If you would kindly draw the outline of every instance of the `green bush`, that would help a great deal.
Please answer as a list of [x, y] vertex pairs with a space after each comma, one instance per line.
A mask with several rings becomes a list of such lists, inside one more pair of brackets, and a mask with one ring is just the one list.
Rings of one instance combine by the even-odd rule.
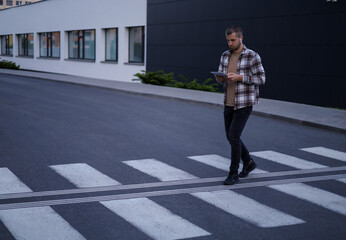
[[200, 84], [197, 79], [193, 79], [192, 81], [189, 81], [185, 76], [181, 75], [178, 76], [183, 80], [179, 81], [174, 79], [174, 73], [168, 73], [168, 74], [161, 70], [156, 72], [147, 72], [142, 70], [142, 73], [138, 73], [134, 75], [139, 79], [133, 79], [133, 81], [140, 81], [145, 84], [151, 84], [155, 85], [168, 86], [172, 87], [189, 89], [205, 91], [216, 92], [218, 88], [218, 84], [216, 83], [210, 84], [209, 82], [213, 80], [212, 78], [207, 78], [204, 82]]
[[160, 85], [164, 86], [168, 84], [174, 80], [174, 73], [164, 73], [164, 71], [151, 72], [147, 72], [143, 70], [141, 71], [144, 73], [138, 73], [133, 76], [135, 76], [139, 78], [137, 79], [133, 79], [133, 81], [140, 81], [145, 84]]
[[209, 82], [214, 80], [211, 78], [206, 79], [203, 83], [199, 84], [198, 79], [194, 79], [191, 81], [188, 80], [185, 76], [181, 75], [178, 76], [184, 81], [180, 81], [174, 80], [173, 79], [172, 84], [168, 85], [170, 86], [180, 88], [190, 89], [197, 90], [205, 91], [216, 92], [218, 88], [218, 84], [216, 83], [210, 84]]
[[19, 64], [18, 67], [14, 62], [3, 60], [1, 61], [0, 62], [0, 68], [10, 69], [14, 69], [18, 70], [20, 68]]

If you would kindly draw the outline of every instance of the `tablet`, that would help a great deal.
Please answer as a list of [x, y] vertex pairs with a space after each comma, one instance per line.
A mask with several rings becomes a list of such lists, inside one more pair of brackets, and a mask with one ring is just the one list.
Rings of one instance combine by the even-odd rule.
[[210, 73], [216, 76], [227, 77], [227, 74], [220, 72], [212, 72]]

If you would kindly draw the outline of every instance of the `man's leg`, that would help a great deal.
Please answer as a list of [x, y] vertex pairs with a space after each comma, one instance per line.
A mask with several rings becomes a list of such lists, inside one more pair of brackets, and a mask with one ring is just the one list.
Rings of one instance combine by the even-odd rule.
[[246, 164], [250, 161], [250, 157], [249, 152], [246, 147], [244, 143], [242, 142], [240, 138], [247, 121], [252, 111], [252, 106], [249, 107], [244, 108], [236, 110], [235, 110], [233, 114], [233, 118], [230, 126], [228, 135], [228, 139], [231, 145], [231, 160], [230, 173], [238, 174], [238, 170], [241, 157]]

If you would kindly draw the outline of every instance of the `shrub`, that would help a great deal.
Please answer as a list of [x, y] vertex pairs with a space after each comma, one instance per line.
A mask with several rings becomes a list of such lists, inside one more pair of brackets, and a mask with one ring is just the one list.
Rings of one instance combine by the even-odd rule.
[[214, 79], [209, 78], [204, 81], [204, 82], [200, 84], [197, 79], [193, 79], [192, 81], [189, 81], [185, 76], [181, 75], [178, 76], [183, 80], [179, 81], [174, 79], [174, 73], [165, 73], [165, 72], [161, 70], [156, 72], [147, 72], [143, 70], [142, 69], [142, 73], [138, 73], [133, 76], [135, 76], [139, 78], [137, 79], [133, 79], [133, 81], [140, 81], [145, 84], [151, 84], [155, 85], [168, 86], [172, 87], [189, 89], [205, 91], [216, 92], [218, 88], [218, 84], [216, 83], [210, 84], [208, 83]]
[[20, 68], [19, 64], [18, 67], [14, 62], [3, 60], [1, 61], [0, 62], [0, 68], [10, 69], [14, 69], [18, 70]]
[[164, 86], [173, 81], [174, 77], [174, 73], [163, 73], [165, 72], [161, 70], [156, 72], [147, 72], [143, 70], [141, 71], [144, 73], [138, 73], [133, 76], [135, 76], [139, 78], [137, 79], [133, 79], [133, 81], [140, 81], [145, 84], [162, 85]]
[[181, 75], [178, 76], [184, 81], [181, 81], [173, 80], [173, 84], [170, 85], [170, 86], [179, 88], [183, 88], [197, 90], [205, 91], [216, 92], [218, 88], [218, 84], [216, 83], [210, 84], [208, 83], [214, 79], [210, 78], [206, 79], [203, 83], [199, 84], [198, 79], [194, 79], [191, 81], [188, 80], [185, 76]]

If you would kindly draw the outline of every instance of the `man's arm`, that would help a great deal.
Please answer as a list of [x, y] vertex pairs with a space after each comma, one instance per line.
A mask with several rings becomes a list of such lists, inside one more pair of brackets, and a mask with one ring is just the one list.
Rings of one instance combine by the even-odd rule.
[[251, 71], [252, 75], [247, 75], [242, 77], [242, 81], [244, 84], [255, 85], [261, 85], [265, 84], [265, 80], [266, 80], [265, 76], [265, 72], [261, 62], [261, 60], [260, 56], [256, 53], [253, 58], [252, 58], [250, 63], [251, 65]]

